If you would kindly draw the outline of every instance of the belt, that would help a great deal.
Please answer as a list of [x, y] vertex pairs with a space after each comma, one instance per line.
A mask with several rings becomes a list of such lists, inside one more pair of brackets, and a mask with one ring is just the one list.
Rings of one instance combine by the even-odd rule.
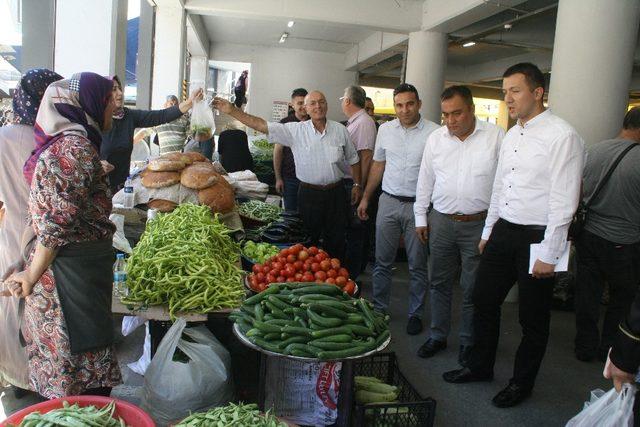
[[511, 228], [523, 230], [543, 231], [547, 230], [545, 225], [534, 225], [518, 224], [510, 222], [501, 218], [499, 218], [499, 222], [501, 222], [507, 226]]
[[469, 222], [478, 221], [486, 219], [487, 215], [487, 211], [483, 211], [478, 213], [472, 214], [444, 214], [454, 221], [459, 222]]
[[315, 190], [324, 191], [336, 188], [344, 184], [342, 182], [341, 180], [331, 184], [323, 185], [317, 185], [304, 182], [300, 182], [300, 186], [304, 188], [314, 189]]
[[395, 195], [389, 193], [383, 190], [383, 193], [389, 196], [402, 202], [408, 203], [412, 203], [415, 202], [416, 198], [415, 197], [411, 197]]

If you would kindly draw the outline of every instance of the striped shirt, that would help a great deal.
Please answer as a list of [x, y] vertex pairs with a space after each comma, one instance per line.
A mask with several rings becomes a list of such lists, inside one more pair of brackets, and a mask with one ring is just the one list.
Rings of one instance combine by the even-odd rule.
[[172, 152], [179, 152], [183, 150], [187, 137], [187, 133], [190, 123], [189, 117], [186, 115], [182, 115], [181, 117], [169, 123], [157, 126], [154, 129], [158, 136], [159, 147], [161, 156]]

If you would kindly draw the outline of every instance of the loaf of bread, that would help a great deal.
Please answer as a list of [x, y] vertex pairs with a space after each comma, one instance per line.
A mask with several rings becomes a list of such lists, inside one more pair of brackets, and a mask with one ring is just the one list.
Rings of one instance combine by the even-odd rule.
[[207, 205], [215, 213], [222, 213], [222, 214], [230, 212], [235, 207], [235, 195], [232, 186], [228, 184], [224, 178], [220, 178], [214, 185], [198, 191], [198, 196], [199, 202], [203, 205]]
[[167, 200], [157, 199], [153, 199], [155, 200], [150, 200], [147, 204], [148, 207], [164, 213], [171, 212], [178, 206], [177, 203]]
[[182, 172], [180, 181], [182, 185], [188, 188], [199, 190], [209, 187], [215, 184], [217, 180], [215, 172], [211, 169], [205, 166], [201, 166], [198, 164], [194, 164], [184, 169]]
[[165, 158], [159, 158], [150, 161], [147, 167], [149, 170], [158, 172], [161, 171], [180, 171], [185, 168], [186, 164], [180, 160], [172, 160]]
[[187, 153], [182, 153], [182, 155], [188, 157], [191, 161], [191, 163], [198, 162], [206, 162], [211, 163], [205, 156], [200, 153], [196, 152], [185, 152]]
[[180, 183], [180, 172], [156, 172], [147, 170], [142, 176], [142, 185], [148, 188], [161, 188], [168, 187], [175, 184]]

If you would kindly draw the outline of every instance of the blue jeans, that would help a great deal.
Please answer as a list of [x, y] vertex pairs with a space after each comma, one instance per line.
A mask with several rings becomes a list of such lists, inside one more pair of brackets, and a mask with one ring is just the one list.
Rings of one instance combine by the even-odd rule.
[[298, 191], [300, 182], [297, 178], [293, 177], [283, 177], [284, 187], [283, 191], [284, 207], [286, 211], [298, 211]]

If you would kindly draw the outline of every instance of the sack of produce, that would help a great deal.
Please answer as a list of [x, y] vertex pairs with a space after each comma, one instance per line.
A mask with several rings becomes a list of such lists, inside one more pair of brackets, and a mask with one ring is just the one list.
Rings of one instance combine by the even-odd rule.
[[207, 98], [199, 101], [195, 101], [192, 109], [191, 118], [191, 130], [194, 140], [199, 142], [207, 140], [213, 136], [215, 129], [215, 123], [212, 110], [209, 106]]
[[[193, 412], [206, 410], [213, 407], [226, 405], [233, 396], [230, 354], [205, 327], [185, 328], [187, 322], [182, 318], [177, 320], [164, 337], [146, 372], [141, 407], [150, 414], [159, 426], [165, 426], [189, 416]], [[187, 361], [175, 361], [176, 349], [189, 359]], [[183, 333], [188, 337], [188, 341], [182, 338]]]
[[266, 374], [265, 407], [272, 407], [275, 414], [291, 422], [302, 425], [331, 425], [336, 422], [338, 411], [337, 406], [339, 395], [342, 362], [304, 362], [273, 357], [267, 359]]

